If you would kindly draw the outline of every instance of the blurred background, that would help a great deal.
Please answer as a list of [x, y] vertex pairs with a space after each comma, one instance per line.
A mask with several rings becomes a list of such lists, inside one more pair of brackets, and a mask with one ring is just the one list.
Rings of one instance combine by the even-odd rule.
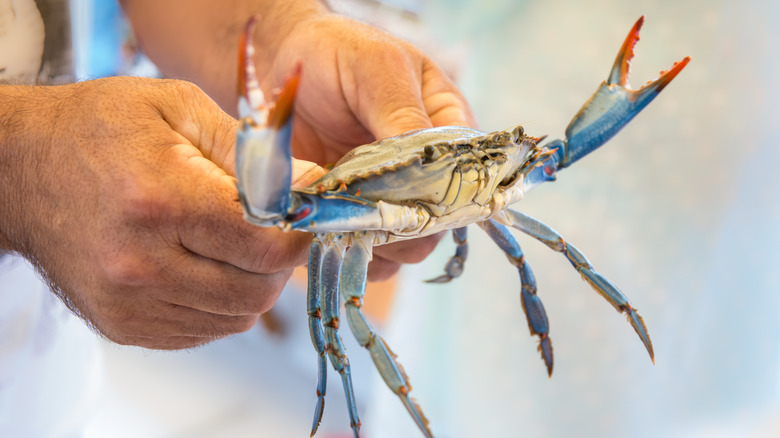
[[[374, 306], [373, 321], [403, 363], [436, 437], [538, 437], [780, 437], [780, 238], [780, 84], [780, 3], [771, 1], [663, 0], [648, 1], [414, 0], [384, 2], [353, 0], [333, 2], [337, 9], [418, 44], [448, 70], [468, 97], [483, 130], [498, 130], [522, 123], [531, 135], [561, 136], [569, 120], [605, 77], [628, 30], [640, 15], [647, 15], [630, 78], [637, 87], [688, 54], [693, 61], [652, 104], [604, 148], [559, 175], [558, 182], [537, 188], [515, 207], [551, 225], [586, 254], [594, 266], [621, 288], [646, 320], [656, 351], [654, 366], [627, 321], [585, 284], [562, 256], [523, 235], [518, 238], [535, 273], [550, 321], [556, 369], [549, 380], [520, 307], [518, 273], [478, 227], [470, 230], [470, 257], [462, 277], [447, 285], [426, 285], [422, 280], [438, 275], [455, 248], [448, 239], [426, 262], [405, 268], [396, 280], [378, 287], [377, 298], [395, 290], [394, 301], [366, 298]], [[87, 437], [284, 437], [308, 435], [315, 400], [316, 364], [306, 325], [303, 286], [298, 276], [275, 309], [277, 334], [263, 327], [192, 351], [165, 353], [101, 344], [103, 386], [88, 427]], [[154, 70], [135, 50], [116, 3], [109, 0], [72, 1], [76, 68], [80, 79], [122, 73], [154, 75]], [[420, 436], [403, 408], [382, 383], [367, 354], [344, 332], [366, 438]], [[351, 437], [341, 388], [336, 375], [331, 373], [321, 438]]]

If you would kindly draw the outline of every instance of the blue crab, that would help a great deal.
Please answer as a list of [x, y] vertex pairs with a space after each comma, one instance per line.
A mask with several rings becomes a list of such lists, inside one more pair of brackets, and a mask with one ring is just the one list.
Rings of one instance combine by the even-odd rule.
[[549, 376], [553, 368], [553, 353], [547, 316], [537, 292], [534, 276], [509, 228], [515, 228], [562, 253], [597, 293], [626, 316], [653, 360], [653, 347], [644, 321], [622, 292], [594, 268], [577, 248], [563, 239], [557, 232], [534, 218], [508, 208], [536, 185], [555, 179], [557, 171], [568, 166], [605, 143], [651, 101], [688, 64], [689, 56], [638, 90], [632, 90], [627, 81], [629, 65], [644, 17], [640, 17], [629, 33], [608, 76], [569, 124], [565, 140], [555, 140], [541, 145], [543, 139], [526, 135], [521, 126], [490, 133], [464, 127], [441, 127], [410, 132], [353, 149], [326, 174], [306, 188], [291, 189], [291, 111], [301, 71], [299, 67], [272, 103], [266, 102], [255, 77], [251, 39], [254, 19], [247, 24], [239, 53], [241, 94], [239, 108], [243, 124], [237, 135], [236, 168], [239, 197], [248, 220], [260, 226], [313, 232], [315, 237], [309, 251], [307, 308], [311, 338], [318, 357], [317, 399], [311, 432], [314, 436], [322, 416], [325, 396], [327, 358], [341, 377], [347, 400], [351, 427], [356, 438], [360, 427], [351, 379], [350, 365], [338, 332], [342, 299], [350, 328], [360, 344], [368, 350], [382, 378], [404, 405], [425, 436], [432, 437], [426, 417], [410, 395], [410, 382], [394, 354], [361, 312], [367, 269], [374, 246], [451, 230], [458, 249], [448, 261], [444, 274], [429, 281], [443, 284], [460, 275], [467, 255], [466, 225], [477, 223], [504, 252], [519, 273], [521, 284], [521, 302], [531, 334], [539, 337], [539, 348]]

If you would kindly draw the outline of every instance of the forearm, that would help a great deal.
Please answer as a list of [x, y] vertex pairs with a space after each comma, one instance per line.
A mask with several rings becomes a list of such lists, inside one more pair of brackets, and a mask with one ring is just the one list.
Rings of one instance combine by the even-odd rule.
[[11, 133], [15, 128], [16, 123], [13, 116], [16, 112], [17, 93], [13, 92], [16, 87], [8, 86], [0, 86], [0, 133], [0, 253], [15, 250], [11, 237], [12, 220], [14, 207], [13, 195], [16, 178], [14, 174], [18, 166], [18, 149], [14, 144]]
[[234, 0], [228, 1], [196, 0], [121, 0], [123, 8], [130, 19], [143, 50], [150, 57], [166, 76], [185, 79], [195, 82], [225, 109], [232, 112], [235, 107], [237, 83], [237, 59], [239, 35], [250, 16], [259, 15], [259, 21], [254, 38], [257, 53], [255, 58], [259, 73], [268, 71], [280, 44], [295, 26], [305, 20], [327, 12], [326, 6], [319, 0]]
[[25, 203], [30, 201], [29, 186], [29, 175], [32, 171], [31, 155], [35, 153], [29, 149], [37, 143], [24, 137], [35, 137], [38, 132], [33, 124], [39, 113], [44, 108], [35, 109], [35, 102], [41, 99], [36, 87], [3, 85], [0, 89], [0, 251], [23, 251], [28, 244], [23, 236], [24, 222], [23, 215]]

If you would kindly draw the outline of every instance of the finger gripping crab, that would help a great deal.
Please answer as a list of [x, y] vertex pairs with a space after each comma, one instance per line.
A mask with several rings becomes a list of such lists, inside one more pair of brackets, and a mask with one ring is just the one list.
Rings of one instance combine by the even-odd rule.
[[327, 359], [340, 375], [345, 390], [353, 434], [358, 438], [360, 425], [351, 381], [350, 365], [338, 333], [342, 299], [349, 327], [360, 344], [367, 349], [386, 384], [400, 399], [426, 437], [433, 436], [419, 406], [411, 399], [409, 380], [389, 347], [370, 326], [361, 309], [366, 281], [366, 271], [374, 246], [451, 230], [458, 249], [446, 265], [444, 274], [429, 281], [445, 283], [460, 275], [467, 253], [466, 226], [475, 222], [490, 236], [520, 273], [521, 301], [531, 334], [539, 337], [539, 350], [550, 376], [553, 368], [553, 352], [546, 313], [536, 290], [535, 278], [509, 228], [518, 229], [563, 254], [591, 287], [627, 318], [653, 359], [653, 348], [644, 322], [621, 291], [594, 269], [583, 254], [551, 228], [530, 216], [507, 208], [535, 186], [555, 179], [556, 173], [604, 144], [640, 111], [688, 64], [689, 56], [638, 90], [631, 90], [627, 81], [630, 62], [644, 16], [639, 19], [629, 33], [607, 78], [567, 126], [565, 140], [555, 140], [540, 146], [542, 138], [528, 136], [520, 126], [498, 132], [488, 133], [465, 127], [443, 127], [413, 131], [356, 148], [335, 164], [331, 171], [306, 188], [291, 189], [291, 152], [292, 106], [301, 71], [297, 69], [272, 104], [265, 101], [255, 76], [251, 38], [255, 20], [248, 23], [243, 36], [240, 53], [240, 113], [244, 124], [237, 134], [236, 168], [239, 197], [248, 220], [260, 226], [313, 232], [315, 236], [310, 248], [307, 307], [311, 337], [318, 356], [317, 400], [311, 435], [317, 431], [324, 407]]

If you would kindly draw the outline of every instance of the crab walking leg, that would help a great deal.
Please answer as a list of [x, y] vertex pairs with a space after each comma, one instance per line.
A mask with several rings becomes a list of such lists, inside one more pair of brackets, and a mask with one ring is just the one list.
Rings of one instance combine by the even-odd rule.
[[310, 247], [309, 253], [308, 266], [307, 310], [310, 334], [313, 345], [318, 354], [318, 378], [316, 392], [317, 400], [310, 437], [315, 435], [322, 418], [327, 381], [326, 346], [322, 322], [322, 314], [320, 298], [321, 294], [320, 285], [320, 272], [323, 255], [323, 245], [319, 239], [315, 239]]
[[549, 322], [541, 300], [537, 295], [537, 290], [535, 278], [529, 265], [525, 260], [523, 253], [518, 243], [507, 227], [492, 220], [480, 222], [479, 225], [504, 252], [509, 260], [518, 270], [521, 282], [521, 302], [528, 324], [531, 335], [539, 335], [539, 350], [547, 368], [548, 374], [551, 378], [553, 368], [553, 351], [549, 334]]
[[560, 234], [545, 224], [529, 216], [519, 212], [508, 209], [500, 215], [495, 216], [497, 220], [505, 219], [507, 224], [535, 238], [554, 250], [562, 253], [594, 290], [615, 307], [618, 312], [625, 313], [629, 322], [639, 336], [646, 348], [654, 363], [654, 353], [650, 338], [642, 318], [630, 304], [628, 300], [622, 292], [600, 273], [596, 272], [585, 256], [574, 246], [566, 242]]
[[350, 327], [359, 344], [368, 350], [378, 371], [387, 385], [400, 399], [420, 429], [426, 437], [431, 438], [432, 434], [428, 426], [428, 421], [419, 406], [410, 396], [411, 386], [401, 365], [396, 360], [396, 356], [389, 348], [383, 339], [373, 331], [361, 310], [362, 302], [365, 292], [367, 267], [371, 257], [371, 246], [373, 239], [373, 233], [357, 232], [351, 247], [347, 250], [341, 269], [340, 284], [341, 294], [345, 303], [346, 315]]
[[445, 267], [445, 274], [435, 278], [424, 281], [427, 283], [446, 283], [460, 276], [463, 272], [465, 261], [468, 255], [467, 231], [467, 227], [458, 228], [452, 229], [452, 236], [457, 246], [455, 255], [452, 256], [448, 261]]
[[338, 332], [340, 321], [339, 273], [345, 249], [345, 244], [341, 235], [327, 234], [324, 239], [325, 251], [320, 269], [320, 282], [322, 296], [323, 326], [326, 343], [325, 349], [333, 367], [341, 376], [350, 416], [350, 424], [355, 438], [359, 438], [360, 423], [351, 378], [351, 371], [348, 359]]

